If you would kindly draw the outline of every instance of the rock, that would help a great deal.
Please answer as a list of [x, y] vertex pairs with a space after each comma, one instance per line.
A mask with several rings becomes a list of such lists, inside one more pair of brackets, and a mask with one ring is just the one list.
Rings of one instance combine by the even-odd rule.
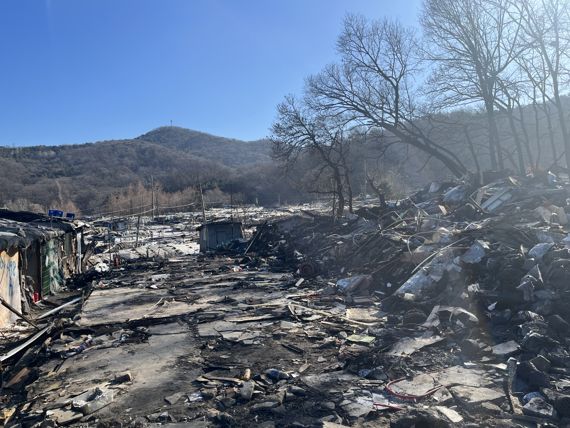
[[556, 418], [556, 412], [553, 406], [540, 397], [533, 397], [528, 403], [523, 406], [523, 413], [529, 416], [541, 417], [546, 418], [552, 419]]

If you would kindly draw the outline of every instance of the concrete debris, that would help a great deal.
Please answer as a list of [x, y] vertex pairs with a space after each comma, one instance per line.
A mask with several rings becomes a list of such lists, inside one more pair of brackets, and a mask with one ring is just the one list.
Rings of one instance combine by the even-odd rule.
[[491, 347], [493, 354], [498, 356], [507, 357], [515, 354], [521, 350], [520, 345], [516, 341], [512, 340], [511, 341], [505, 342]]
[[457, 424], [463, 421], [463, 417], [456, 411], [453, 409], [447, 407], [441, 406], [434, 406], [435, 409], [441, 413], [450, 420], [450, 422]]

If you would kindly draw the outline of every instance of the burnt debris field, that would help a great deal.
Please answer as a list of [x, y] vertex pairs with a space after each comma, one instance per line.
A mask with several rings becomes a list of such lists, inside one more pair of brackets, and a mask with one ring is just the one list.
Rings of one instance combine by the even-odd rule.
[[[114, 221], [114, 227], [99, 224], [83, 225], [83, 273], [21, 315], [13, 314], [14, 326], [2, 332], [2, 415], [4, 426], [292, 426], [388, 426], [564, 426], [569, 415], [570, 389], [568, 266], [570, 262], [565, 177], [561, 175], [554, 180], [507, 177], [479, 187], [466, 182], [433, 183], [406, 198], [387, 202], [383, 208], [360, 201], [354, 214], [334, 220], [324, 205], [304, 206], [281, 210], [252, 209], [237, 222], [232, 209], [209, 210], [209, 226], [218, 233], [217, 248], [198, 253], [200, 242], [208, 237], [195, 231], [201, 214]], [[241, 237], [219, 238], [226, 224], [239, 224]]]

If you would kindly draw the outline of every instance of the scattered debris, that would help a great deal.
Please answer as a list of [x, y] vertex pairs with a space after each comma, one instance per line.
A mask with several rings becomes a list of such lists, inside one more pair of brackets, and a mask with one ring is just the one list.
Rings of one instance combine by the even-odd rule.
[[86, 264], [91, 268], [68, 284], [70, 293], [20, 312], [40, 329], [36, 331], [21, 318], [3, 334], [1, 356], [4, 394], [0, 417], [4, 426], [40, 426], [106, 423], [135, 424], [216, 424], [224, 426], [395, 426], [515, 426], [523, 424], [563, 425], [570, 414], [569, 350], [570, 320], [568, 315], [570, 268], [567, 222], [567, 190], [557, 182], [505, 178], [480, 188], [466, 182], [432, 184], [401, 201], [386, 202], [382, 207], [360, 207], [354, 214], [333, 222], [325, 211], [255, 211], [256, 219], [214, 219], [211, 224], [240, 226], [239, 235], [198, 254], [197, 217], [158, 223], [147, 220], [134, 246], [124, 245], [135, 234], [126, 221], [124, 230], [112, 230], [113, 241], [109, 241], [109, 230], [83, 231], [92, 250]]

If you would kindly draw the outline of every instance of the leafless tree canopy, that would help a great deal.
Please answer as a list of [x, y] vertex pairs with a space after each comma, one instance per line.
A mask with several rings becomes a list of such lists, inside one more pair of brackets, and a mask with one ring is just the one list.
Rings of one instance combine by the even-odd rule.
[[[410, 148], [427, 162], [441, 162], [455, 177], [487, 169], [502, 171], [510, 168], [521, 174], [551, 167], [565, 154], [566, 166], [570, 166], [570, 139], [567, 127], [568, 107], [566, 88], [570, 80], [570, 5], [566, 0], [424, 0], [419, 19], [424, 35], [420, 39], [417, 31], [387, 19], [372, 21], [360, 16], [348, 15], [337, 41], [338, 60], [324, 67], [320, 73], [308, 77], [300, 103], [288, 98], [278, 107], [279, 117], [273, 127], [273, 145], [281, 160], [292, 163], [301, 152], [299, 146], [307, 147], [308, 130], [314, 137], [310, 143], [332, 147], [333, 129], [343, 129], [345, 134], [355, 129], [381, 135], [382, 144]], [[305, 127], [291, 126], [292, 111], [308, 121]]]

